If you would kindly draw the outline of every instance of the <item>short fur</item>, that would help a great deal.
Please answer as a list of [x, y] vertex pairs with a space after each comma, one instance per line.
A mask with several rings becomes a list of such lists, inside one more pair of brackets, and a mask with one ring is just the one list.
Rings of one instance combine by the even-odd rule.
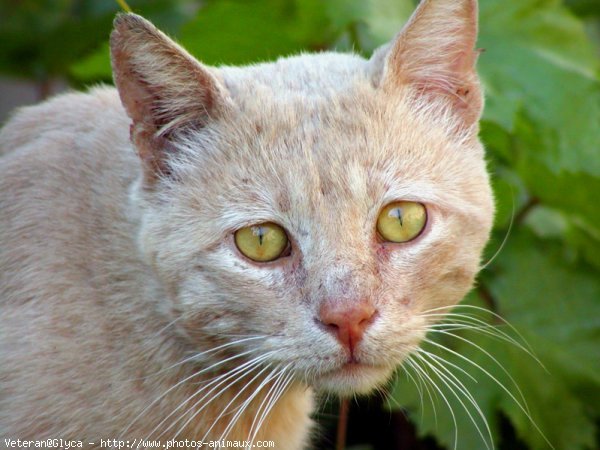
[[[273, 439], [281, 449], [301, 449], [309, 445], [313, 388], [342, 394], [365, 393], [384, 383], [406, 356], [418, 346], [432, 320], [424, 314], [431, 309], [455, 305], [472, 286], [492, 222], [493, 203], [477, 126], [483, 104], [475, 69], [476, 1], [425, 0], [396, 39], [367, 60], [355, 55], [331, 53], [307, 54], [242, 68], [203, 66], [142, 18], [130, 14], [117, 17], [111, 43], [116, 89], [105, 87], [63, 96], [20, 111], [0, 132], [0, 275], [0, 437], [91, 439], [111, 437], [178, 439], [219, 438], [246, 399], [246, 407], [226, 437], [247, 440], [264, 403], [282, 390], [255, 439]], [[348, 352], [318, 320], [319, 309], [326, 301], [348, 305], [367, 300], [378, 312], [355, 351], [356, 367], [347, 367]], [[257, 264], [239, 254], [232, 237], [238, 228], [267, 221], [283, 225], [292, 243], [291, 255], [269, 263]], [[426, 204], [429, 219], [422, 235], [407, 244], [382, 243], [374, 228], [382, 207], [398, 199]], [[208, 394], [195, 392], [211, 380], [263, 356], [261, 360]]]

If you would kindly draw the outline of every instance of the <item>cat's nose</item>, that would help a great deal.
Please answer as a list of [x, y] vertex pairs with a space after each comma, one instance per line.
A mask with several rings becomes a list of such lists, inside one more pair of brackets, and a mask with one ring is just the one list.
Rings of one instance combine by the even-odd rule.
[[376, 313], [375, 307], [369, 302], [365, 301], [342, 302], [340, 301], [326, 301], [320, 306], [318, 318], [319, 322], [325, 326], [328, 331], [335, 335], [339, 342], [350, 350], [352, 356], [356, 346], [362, 338], [365, 331], [373, 321]]

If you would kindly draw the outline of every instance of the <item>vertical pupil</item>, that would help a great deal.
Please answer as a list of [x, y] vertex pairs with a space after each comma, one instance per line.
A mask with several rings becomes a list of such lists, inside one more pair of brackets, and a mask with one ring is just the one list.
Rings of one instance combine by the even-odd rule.
[[395, 208], [392, 212], [392, 214], [391, 215], [396, 217], [399, 221], [400, 225], [403, 226], [403, 223], [402, 212], [401, 208]]
[[259, 226], [257, 232], [258, 230], [259, 245], [261, 245], [262, 247], [263, 243], [264, 231], [262, 226]]

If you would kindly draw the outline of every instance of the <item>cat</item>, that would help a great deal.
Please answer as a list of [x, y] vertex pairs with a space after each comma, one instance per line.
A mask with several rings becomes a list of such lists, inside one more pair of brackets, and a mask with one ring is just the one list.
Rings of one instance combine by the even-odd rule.
[[144, 439], [273, 441], [278, 449], [310, 448], [315, 391], [348, 396], [367, 393], [382, 385], [418, 345], [441, 311], [448, 311], [471, 289], [493, 221], [494, 205], [478, 125], [484, 103], [476, 70], [477, 2], [473, 0], [423, 0], [398, 36], [367, 60], [358, 55], [329, 52], [299, 55], [240, 68], [205, 66], [144, 19], [132, 13], [117, 15], [110, 41], [115, 88], [98, 86], [87, 93], [67, 93], [17, 113], [0, 132], [0, 438], [82, 440], [100, 448], [99, 439]]

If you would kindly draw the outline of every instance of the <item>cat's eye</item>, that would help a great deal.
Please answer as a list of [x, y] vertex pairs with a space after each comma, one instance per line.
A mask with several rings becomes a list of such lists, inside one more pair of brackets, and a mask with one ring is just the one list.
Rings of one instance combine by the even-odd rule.
[[235, 232], [234, 236], [236, 245], [241, 253], [250, 259], [259, 262], [267, 262], [272, 261], [282, 256], [289, 246], [288, 238], [286, 233], [283, 228], [276, 224], [268, 222], [242, 228]]
[[425, 227], [427, 219], [427, 214], [425, 206], [421, 203], [406, 201], [399, 201], [391, 203], [384, 207], [379, 216], [377, 222], [377, 230], [382, 239], [387, 241], [397, 243], [401, 243], [410, 241], [418, 237]]

